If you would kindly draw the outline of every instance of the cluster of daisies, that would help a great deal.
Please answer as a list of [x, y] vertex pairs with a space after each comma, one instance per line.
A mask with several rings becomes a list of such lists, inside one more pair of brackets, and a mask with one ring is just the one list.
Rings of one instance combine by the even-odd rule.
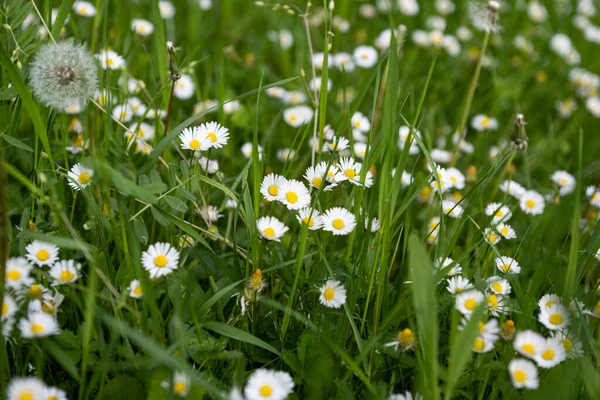
[[4, 296], [2, 313], [3, 335], [6, 339], [15, 338], [14, 329], [17, 320], [18, 331], [21, 338], [36, 338], [55, 335], [61, 331], [56, 316], [65, 296], [58, 291], [61, 286], [75, 283], [81, 276], [81, 264], [73, 259], [63, 260], [59, 259], [59, 249], [56, 245], [40, 241], [34, 241], [26, 247], [26, 257], [9, 258], [6, 263], [5, 284], [6, 292]]

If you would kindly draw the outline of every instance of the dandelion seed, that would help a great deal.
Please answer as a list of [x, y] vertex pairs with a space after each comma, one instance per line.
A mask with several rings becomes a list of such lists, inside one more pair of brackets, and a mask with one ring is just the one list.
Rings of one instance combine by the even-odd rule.
[[498, 20], [500, 5], [497, 1], [489, 1], [486, 3], [480, 3], [472, 2], [470, 5], [470, 18], [474, 27], [481, 31], [489, 33], [499, 32], [500, 28], [498, 24]]
[[43, 45], [32, 62], [30, 70], [30, 84], [33, 94], [38, 98], [40, 102], [60, 112], [64, 112], [69, 105], [77, 105], [83, 110], [86, 106], [88, 101], [95, 93], [98, 83], [96, 63], [88, 51], [84, 46], [63, 42]]

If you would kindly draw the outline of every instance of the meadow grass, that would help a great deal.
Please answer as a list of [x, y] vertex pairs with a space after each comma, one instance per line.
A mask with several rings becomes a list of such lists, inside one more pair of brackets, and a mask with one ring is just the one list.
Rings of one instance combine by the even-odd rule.
[[[398, 0], [267, 3], [233, 0], [42, 1], [4, 0], [1, 5], [0, 68], [0, 303], [1, 307], [0, 388], [7, 399], [122, 399], [213, 398], [236, 399], [589, 399], [600, 399], [600, 249], [599, 87], [600, 10], [589, 0], [492, 2]], [[74, 86], [96, 93], [90, 101], [69, 102]], [[93, 63], [92, 75], [82, 68], [88, 55]], [[229, 130], [221, 135], [212, 120]], [[70, 50], [60, 54], [56, 43]]]

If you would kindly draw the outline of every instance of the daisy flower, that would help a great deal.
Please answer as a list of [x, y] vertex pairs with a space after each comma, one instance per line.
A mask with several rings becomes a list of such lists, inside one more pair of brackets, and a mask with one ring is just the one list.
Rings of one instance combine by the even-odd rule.
[[414, 155], [418, 154], [420, 150], [419, 149], [417, 141], [413, 137], [413, 135], [421, 137], [421, 132], [417, 130], [413, 130], [411, 135], [411, 129], [407, 126], [401, 126], [399, 129], [399, 133], [398, 148], [402, 151], [408, 142], [409, 146], [409, 154]]
[[219, 211], [217, 207], [210, 205], [202, 205], [197, 211], [208, 224], [209, 225], [211, 225], [223, 216]]
[[470, 4], [469, 16], [474, 27], [479, 30], [484, 32], [491, 33], [497, 32], [502, 28], [498, 25], [498, 21], [500, 6], [500, 2], [491, 0], [486, 3], [484, 2], [474, 2]]
[[283, 183], [280, 191], [279, 191], [277, 200], [284, 204], [290, 210], [297, 210], [306, 207], [310, 204], [310, 193], [303, 183], [297, 180], [291, 179], [293, 180], [288, 180]]
[[345, 208], [335, 207], [327, 210], [322, 216], [323, 226], [323, 230], [332, 232], [335, 235], [346, 235], [353, 231], [356, 225], [356, 216]]
[[511, 286], [509, 282], [505, 279], [495, 276], [491, 276], [493, 277], [488, 278], [489, 288], [488, 287], [489, 292], [499, 295], [503, 296], [511, 293]]
[[19, 321], [19, 327], [22, 338], [31, 338], [44, 337], [58, 334], [60, 330], [56, 321], [52, 316], [44, 312], [39, 312], [37, 313], [30, 313], [27, 318], [24, 318]]
[[545, 307], [541, 309], [538, 318], [539, 321], [550, 330], [561, 330], [567, 327], [570, 321], [569, 310], [561, 304], [553, 304], [549, 307]]
[[308, 123], [309, 123], [313, 116], [313, 109], [307, 106], [303, 105], [291, 107], [284, 109], [283, 117], [285, 122], [292, 127], [296, 128]]
[[44, 395], [46, 390], [46, 387], [43, 381], [36, 377], [30, 376], [32, 377], [15, 377], [9, 382], [6, 391], [6, 400], [25, 400], [29, 399], [33, 400], [44, 399]]
[[360, 185], [360, 172], [362, 165], [361, 163], [357, 163], [353, 158], [345, 157], [340, 160], [338, 167], [341, 173], [337, 175], [338, 181], [349, 181], [356, 185]]
[[44, 393], [42, 399], [53, 400], [68, 400], [66, 392], [58, 388], [54, 387], [45, 387]]
[[407, 351], [413, 348], [415, 343], [415, 337], [413, 332], [410, 328], [406, 328], [398, 332], [396, 340], [384, 344], [384, 347], [394, 347], [397, 351], [399, 346], [405, 351]]
[[93, 4], [87, 1], [75, 1], [73, 4], [72, 8], [77, 15], [85, 17], [92, 17], [96, 15], [96, 9]]
[[280, 238], [287, 232], [289, 228], [276, 218], [272, 217], [262, 217], [257, 220], [257, 228], [260, 236], [265, 239], [280, 242]]
[[555, 331], [551, 332], [552, 338], [555, 338], [561, 341], [566, 353], [566, 357], [574, 359], [582, 356], [583, 354], [582, 345], [581, 341], [574, 336], [574, 334], [567, 329], [560, 331]]
[[155, 130], [153, 126], [143, 122], [142, 123], [136, 124], [130, 126], [128, 131], [125, 132], [126, 139], [131, 140], [136, 138], [136, 137], [141, 139], [146, 142], [154, 139], [155, 135]]
[[463, 210], [462, 206], [459, 205], [455, 202], [451, 200], [443, 200], [442, 203], [442, 209], [445, 214], [453, 218], [460, 218], [462, 215], [464, 210]]
[[322, 150], [323, 152], [327, 151], [334, 152], [340, 152], [348, 148], [349, 143], [348, 139], [347, 139], [343, 137], [336, 137], [330, 142], [324, 142]]
[[160, 14], [162, 19], [172, 19], [175, 14], [176, 10], [172, 3], [169, 1], [159, 1], [159, 8]]
[[[253, 156], [253, 144], [249, 142], [247, 143], [246, 143], [241, 147], [241, 151], [244, 156], [249, 159]], [[260, 160], [262, 160], [263, 154], [263, 150], [262, 146], [258, 145], [259, 159]]]
[[520, 273], [521, 269], [520, 265], [517, 261], [510, 257], [504, 256], [495, 258], [496, 267], [501, 271], [505, 273], [516, 274]]
[[25, 250], [27, 251], [26, 257], [29, 261], [39, 266], [51, 265], [58, 259], [58, 255], [59, 249], [56, 245], [36, 240], [27, 246]]
[[179, 80], [175, 82], [174, 94], [178, 99], [185, 100], [192, 98], [194, 94], [195, 90], [195, 85], [193, 81], [191, 76], [187, 74], [182, 74]]
[[306, 224], [310, 230], [317, 230], [321, 228], [323, 224], [322, 219], [318, 211], [308, 207], [298, 210], [297, 220], [301, 224]]
[[260, 187], [260, 191], [267, 201], [271, 201], [278, 200], [278, 196], [283, 186], [287, 181], [285, 177], [271, 173], [264, 177]]
[[179, 258], [180, 257], [179, 252], [168, 243], [161, 242], [150, 245], [148, 249], [142, 253], [142, 265], [149, 273], [151, 278], [157, 278], [168, 274], [178, 268]]
[[476, 352], [477, 353], [486, 353], [491, 351], [494, 347], [495, 342], [488, 337], [482, 335], [478, 335], [473, 343], [472, 347], [472, 351]]
[[135, 114], [131, 108], [128, 104], [120, 104], [113, 107], [112, 113], [111, 115], [116, 119], [120, 121], [125, 123], [130, 122], [134, 115]]
[[28, 307], [28, 312], [31, 313], [44, 312], [50, 315], [54, 316], [57, 314], [58, 310], [64, 299], [64, 295], [63, 295], [56, 290], [53, 294], [49, 293], [44, 293], [40, 299], [34, 299], [29, 302]]
[[507, 314], [508, 310], [504, 303], [504, 297], [500, 295], [490, 294], [487, 298], [487, 309], [492, 315], [497, 317], [501, 314]]
[[561, 304], [561, 300], [560, 297], [554, 294], [545, 294], [545, 295], [541, 297], [538, 303], [538, 305], [540, 309], [549, 308], [553, 305], [556, 304]]
[[353, 71], [356, 65], [355, 64], [352, 56], [348, 53], [338, 53], [332, 56], [332, 65], [338, 69], [344, 71], [348, 73]]
[[42, 299], [44, 295], [48, 294], [49, 290], [40, 284], [34, 283], [28, 287], [24, 287], [21, 289], [22, 291], [20, 294], [21, 296], [26, 297], [32, 299]]
[[97, 53], [96, 58], [100, 61], [101, 65], [104, 70], [115, 70], [123, 68], [125, 66], [125, 62], [124, 58], [117, 53], [111, 50], [102, 50], [98, 55]]
[[352, 116], [351, 118], [351, 122], [352, 128], [364, 133], [369, 132], [371, 128], [371, 125], [369, 119], [359, 112], [355, 112]]
[[57, 285], [75, 282], [79, 277], [79, 273], [81, 269], [81, 264], [77, 263], [73, 260], [61, 260], [63, 261], [58, 261], [52, 265], [48, 274], [55, 280], [54, 285]]
[[465, 185], [465, 176], [457, 169], [452, 167], [446, 169], [446, 177], [449, 182], [452, 186], [453, 187], [459, 190], [460, 190], [464, 189]]
[[93, 170], [84, 166], [80, 163], [76, 163], [71, 169], [68, 173], [68, 183], [71, 188], [76, 191], [84, 189], [91, 184], [91, 179], [94, 174]]
[[214, 148], [221, 148], [226, 145], [229, 137], [229, 133], [228, 129], [222, 126], [216, 122], [208, 122], [201, 125], [198, 130], [203, 143], [204, 142], [208, 143], [209, 147]]
[[[436, 259], [433, 264], [434, 268], [438, 269], [447, 270], [447, 275], [450, 276], [458, 275], [462, 273], [462, 267], [451, 258], [447, 257], [445, 258], [441, 257]], [[449, 270], [448, 267], [452, 267]]]
[[515, 337], [513, 344], [514, 350], [520, 354], [526, 357], [533, 359], [536, 355], [540, 353], [545, 344], [545, 340], [543, 336], [535, 332], [530, 330], [525, 330], [527, 331], [518, 332]]
[[204, 172], [211, 175], [216, 173], [219, 172], [219, 164], [217, 160], [212, 160], [202, 156], [199, 158], [196, 157], [201, 154], [197, 152], [194, 152], [194, 156], [197, 161], [196, 161], [200, 166]]
[[564, 196], [572, 193], [575, 189], [576, 185], [576, 181], [574, 177], [570, 174], [565, 171], [560, 170], [554, 172], [551, 176], [552, 182], [559, 187], [559, 195]]
[[478, 114], [472, 119], [471, 125], [475, 130], [480, 131], [497, 130], [498, 126], [498, 122], [495, 118], [491, 118], [486, 115], [482, 114]]
[[473, 311], [480, 303], [484, 301], [485, 297], [482, 293], [476, 290], [469, 290], [461, 293], [457, 295], [455, 304], [455, 308], [465, 316], [470, 316]]
[[512, 216], [510, 209], [506, 206], [499, 203], [491, 203], [486, 206], [485, 211], [486, 216], [493, 216], [492, 220], [492, 224], [497, 224], [504, 221], [505, 222], [509, 220]]
[[489, 243], [494, 245], [498, 243], [502, 238], [496, 231], [490, 228], [486, 228], [483, 233], [485, 240]]
[[172, 390], [173, 388], [173, 394], [179, 397], [186, 397], [190, 389], [191, 385], [190, 378], [183, 372], [175, 372], [173, 379]]
[[503, 238], [508, 240], [510, 239], [514, 239], [517, 237], [515, 232], [513, 228], [509, 225], [504, 223], [501, 223], [496, 226], [496, 229], [500, 234]]
[[282, 162], [285, 163], [288, 161], [292, 161], [296, 159], [296, 155], [297, 155], [295, 150], [290, 148], [282, 148], [277, 151], [277, 159]]
[[137, 34], [141, 36], [146, 37], [152, 34], [154, 30], [154, 26], [151, 22], [144, 19], [133, 19], [131, 23], [131, 29]]
[[206, 135], [203, 135], [198, 127], [188, 127], [183, 130], [179, 135], [181, 142], [181, 148], [185, 150], [202, 151], [208, 150], [211, 146], [210, 142], [206, 140]]
[[133, 298], [141, 298], [143, 294], [141, 285], [139, 280], [135, 279], [137, 280], [132, 280], [128, 288], [129, 290], [129, 296]]
[[65, 149], [72, 154], [79, 154], [89, 147], [89, 141], [85, 139], [82, 135], [77, 135], [74, 141], [73, 141], [72, 145], [66, 146]]
[[563, 361], [567, 358], [565, 348], [559, 338], [549, 338], [545, 340], [544, 344], [540, 350], [534, 356], [534, 360], [540, 368], [551, 368], [557, 365]]
[[499, 189], [503, 192], [508, 194], [517, 199], [520, 199], [522, 195], [526, 192], [526, 190], [523, 186], [516, 182], [507, 180], [505, 181], [504, 181], [499, 185]]
[[9, 258], [6, 262], [5, 284], [7, 288], [18, 289], [22, 286], [29, 285], [33, 283], [33, 279], [29, 277], [32, 267], [26, 259], [22, 257], [17, 258]]
[[447, 290], [451, 293], [455, 295], [462, 293], [462, 292], [470, 290], [475, 287], [470, 283], [468, 279], [461, 276], [454, 276], [446, 280], [448, 284]]
[[3, 298], [4, 300], [3, 301], [1, 313], [2, 322], [12, 319], [13, 315], [17, 312], [18, 308], [18, 307], [15, 301], [9, 294], [5, 293]]
[[524, 388], [529, 389], [537, 389], [539, 385], [538, 372], [534, 364], [530, 361], [523, 359], [514, 359], [509, 362], [508, 368], [512, 381], [514, 387], [518, 389]]
[[322, 163], [318, 163], [315, 167], [311, 166], [308, 167], [303, 177], [307, 180], [310, 186], [319, 189], [325, 179], [325, 172], [327, 167], [325, 164], [324, 168]]
[[366, 46], [362, 45], [364, 46], [359, 46], [354, 50], [353, 55], [354, 61], [356, 65], [360, 68], [371, 68], [377, 63], [378, 59], [378, 53], [376, 49], [370, 46]]
[[538, 215], [543, 213], [545, 204], [544, 199], [542, 195], [535, 191], [525, 191], [520, 198], [520, 206], [523, 211], [527, 214], [534, 215]]
[[321, 295], [319, 299], [321, 304], [322, 304], [329, 308], [339, 308], [346, 303], [346, 290], [343, 285], [339, 282], [335, 280], [328, 280], [323, 287], [320, 288]]
[[249, 378], [244, 390], [244, 395], [247, 400], [284, 400], [293, 391], [294, 385], [292, 378], [287, 372], [270, 370], [261, 368], [253, 372]]

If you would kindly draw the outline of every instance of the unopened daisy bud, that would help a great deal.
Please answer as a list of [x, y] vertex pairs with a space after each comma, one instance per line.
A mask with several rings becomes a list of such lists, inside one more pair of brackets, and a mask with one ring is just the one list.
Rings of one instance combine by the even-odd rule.
[[39, 178], [40, 183], [45, 184], [47, 181], [47, 176], [42, 172], [41, 171], [38, 175], [38, 180]]
[[301, 77], [304, 78], [305, 78], [306, 75], [304, 70], [305, 69], [301, 68], [300, 73]]
[[403, 347], [405, 351], [409, 350], [413, 347], [415, 338], [412, 330], [408, 328], [405, 329], [399, 332], [398, 336], [398, 340], [399, 344]]
[[[33, 220], [30, 219], [28, 225], [29, 225], [29, 229], [32, 231], [36, 231], [36, 226]], [[600, 290], [600, 285], [599, 287], [599, 292]]]
[[329, 10], [332, 11], [333, 11], [335, 7], [335, 3], [334, 0], [331, 0], [329, 3]]
[[294, 15], [295, 13], [296, 12], [292, 9], [288, 9], [287, 12], [289, 15]]
[[258, 269], [250, 276], [250, 277], [248, 281], [248, 287], [255, 291], [257, 293], [259, 293], [264, 288], [265, 284], [262, 278], [263, 277], [262, 270]]
[[262, 1], [255, 1], [255, 3], [254, 4], [259, 7], [261, 7], [265, 5], [266, 4]]
[[503, 325], [502, 336], [505, 340], [512, 340], [513, 337], [515, 332], [515, 325], [514, 321], [510, 320], [506, 320]]
[[31, 65], [30, 74], [30, 85], [34, 94], [40, 102], [63, 113], [67, 106], [75, 104], [84, 109], [88, 101], [95, 93], [98, 83], [96, 62], [84, 46], [63, 42], [44, 45], [39, 51]]

